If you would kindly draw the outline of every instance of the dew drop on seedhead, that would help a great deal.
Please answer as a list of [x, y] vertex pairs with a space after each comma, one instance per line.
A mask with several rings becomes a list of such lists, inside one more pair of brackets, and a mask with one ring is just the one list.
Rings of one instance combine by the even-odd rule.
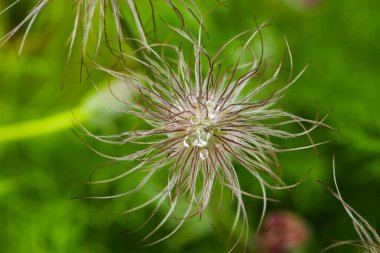
[[185, 147], [189, 147], [188, 141], [189, 137], [187, 135], [184, 139], [183, 144]]
[[206, 101], [206, 103], [205, 103], [208, 113], [208, 118], [210, 119], [214, 119], [216, 117], [215, 106], [216, 106], [215, 102], [211, 101]]
[[207, 149], [202, 149], [204, 150], [201, 150], [199, 155], [202, 160], [208, 159], [207, 158], [209, 153]]
[[[197, 129], [197, 130], [192, 133], [190, 133], [186, 138], [185, 136], [184, 144], [187, 148], [190, 144], [193, 146], [203, 147], [207, 145], [208, 141], [212, 134], [212, 133], [203, 129]], [[185, 143], [186, 141], [186, 145]]]

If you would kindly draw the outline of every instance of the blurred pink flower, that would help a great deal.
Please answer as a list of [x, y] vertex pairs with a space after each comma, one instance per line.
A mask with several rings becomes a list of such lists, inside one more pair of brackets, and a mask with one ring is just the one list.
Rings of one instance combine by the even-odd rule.
[[306, 225], [302, 218], [295, 214], [289, 211], [276, 211], [268, 215], [264, 222], [262, 231], [259, 238], [260, 252], [273, 253], [279, 253], [288, 252], [297, 248], [305, 244], [308, 238], [308, 230]]

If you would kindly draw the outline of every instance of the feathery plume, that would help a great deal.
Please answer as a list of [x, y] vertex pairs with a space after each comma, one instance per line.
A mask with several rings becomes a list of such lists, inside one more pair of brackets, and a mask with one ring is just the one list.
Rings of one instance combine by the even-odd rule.
[[[126, 25], [122, 12], [122, 3], [128, 8], [133, 19], [138, 34], [137, 38], [143, 42], [146, 47], [148, 44], [145, 29], [140, 17], [140, 13], [135, 0], [72, 0], [75, 12], [74, 26], [70, 37], [68, 58], [70, 58], [72, 53], [73, 47], [79, 32], [79, 29], [82, 28], [82, 59], [86, 55], [87, 51], [89, 37], [91, 30], [97, 31], [97, 40], [95, 44], [95, 57], [98, 52], [101, 43], [103, 39], [108, 43], [109, 39], [107, 33], [107, 28], [110, 28], [110, 24], [107, 24], [107, 20], [112, 22], [117, 34], [117, 41], [121, 42], [125, 36]], [[52, 0], [34, 0], [35, 3], [29, 12], [22, 21], [0, 39], [0, 47], [4, 44], [21, 29], [26, 26], [25, 30], [18, 53], [21, 54], [27, 37], [30, 30], [35, 21], [40, 14], [47, 6], [53, 2]], [[183, 0], [179, 0], [180, 5], [187, 9], [196, 19], [200, 12], [193, 1], [189, 0], [190, 4]], [[170, 6], [183, 23], [183, 17], [176, 4], [173, 3], [172, 0], [161, 0], [158, 4], [166, 4]], [[154, 5], [152, 0], [147, 0], [143, 7], [150, 7], [152, 10], [150, 19], [153, 20], [155, 30], [155, 18]], [[4, 13], [22, 1], [17, 0], [0, 10], [0, 15]], [[121, 52], [121, 44], [119, 44], [119, 49]], [[108, 19], [107, 18], [108, 15], [112, 15]], [[133, 37], [131, 34], [127, 37]]]
[[[238, 167], [244, 167], [261, 186], [263, 205], [261, 218], [265, 214], [267, 197], [266, 189], [286, 189], [293, 186], [286, 186], [276, 173], [275, 168], [277, 163], [276, 154], [294, 150], [299, 150], [317, 146], [311, 139], [309, 133], [319, 126], [327, 126], [321, 121], [305, 119], [279, 109], [273, 108], [289, 87], [299, 78], [306, 68], [294, 77], [292, 57], [288, 43], [285, 38], [286, 50], [279, 64], [273, 68], [264, 57], [264, 47], [262, 33], [263, 25], [251, 30], [240, 33], [228, 41], [213, 55], [208, 53], [202, 43], [202, 24], [197, 35], [175, 27], [169, 26], [181, 39], [181, 43], [165, 44], [150, 44], [148, 52], [143, 41], [137, 40], [141, 45], [140, 49], [123, 57], [141, 66], [145, 73], [140, 73], [126, 66], [123, 71], [115, 71], [98, 65], [99, 69], [124, 82], [136, 92], [135, 100], [129, 101], [118, 98], [126, 107], [116, 109], [140, 118], [151, 126], [149, 130], [128, 131], [113, 135], [95, 135], [82, 126], [81, 127], [86, 134], [102, 142], [121, 145], [136, 144], [141, 147], [138, 151], [118, 157], [107, 155], [95, 150], [99, 154], [115, 162], [130, 161], [139, 161], [137, 165], [129, 169], [124, 173], [113, 178], [91, 182], [92, 184], [107, 183], [122, 179], [135, 172], [142, 171], [146, 173], [136, 188], [126, 192], [110, 196], [94, 196], [89, 198], [107, 199], [126, 196], [140, 190], [147, 184], [154, 174], [164, 170], [169, 180], [159, 194], [141, 205], [126, 211], [130, 213], [158, 201], [150, 220], [165, 200], [169, 200], [170, 209], [165, 217], [153, 231], [143, 239], [148, 239], [174, 214], [177, 204], [182, 200], [187, 201], [188, 205], [177, 227], [168, 235], [149, 244], [155, 244], [169, 237], [179, 229], [186, 219], [203, 213], [211, 202], [214, 186], [217, 183], [231, 191], [237, 202], [236, 216], [231, 233], [241, 227], [232, 251], [245, 235], [245, 243], [248, 237], [248, 219], [242, 195], [257, 197], [241, 189], [238, 176]], [[272, 142], [272, 138], [290, 139], [306, 135], [311, 141], [310, 145], [293, 148], [283, 148]], [[290, 63], [290, 70], [283, 86], [279, 87], [275, 81], [281, 81], [281, 75], [284, 71], [286, 55]], [[300, 132], [293, 133], [283, 129], [294, 124], [300, 127]], [[230, 65], [227, 51], [232, 49], [235, 63]], [[259, 40], [259, 53], [254, 51], [255, 40]], [[244, 42], [237, 51], [235, 45], [244, 38]], [[275, 185], [269, 182], [268, 176], [276, 181]], [[271, 77], [267, 72], [272, 68]], [[141, 53], [142, 57], [134, 56]]]
[[[97, 10], [99, 29], [99, 36], [97, 46], [98, 49], [103, 32], [105, 20], [106, 6], [111, 8], [119, 38], [122, 38], [121, 17], [118, 1], [116, 0], [94, 0], [90, 1], [86, 0], [77, 0], [73, 1], [76, 13], [75, 17], [74, 26], [72, 31], [69, 49], [69, 58], [70, 58], [75, 39], [78, 33], [78, 29], [82, 23], [83, 27], [82, 50], [84, 56], [86, 54], [86, 50], [89, 33], [91, 29], [96, 10]], [[19, 54], [21, 54], [25, 41], [30, 30], [37, 17], [45, 7], [53, 1], [51, 0], [38, 0], [23, 20], [4, 36], [0, 40], [0, 46], [5, 43], [20, 30], [23, 26], [27, 25], [19, 50]], [[21, 1], [17, 0], [3, 10], [0, 14], [8, 10]]]
[[348, 204], [346, 203], [341, 194], [337, 182], [336, 175], [335, 160], [335, 156], [333, 159], [333, 178], [336, 191], [331, 188], [326, 184], [320, 181], [319, 182], [327, 189], [331, 192], [334, 197], [340, 201], [349, 217], [351, 218], [354, 228], [360, 240], [339, 241], [325, 248], [324, 251], [327, 251], [338, 246], [345, 245], [351, 245], [355, 247], [359, 252], [376, 253], [380, 253], [380, 237], [377, 233], [375, 228], [371, 226], [369, 222], [365, 219], [356, 211]]

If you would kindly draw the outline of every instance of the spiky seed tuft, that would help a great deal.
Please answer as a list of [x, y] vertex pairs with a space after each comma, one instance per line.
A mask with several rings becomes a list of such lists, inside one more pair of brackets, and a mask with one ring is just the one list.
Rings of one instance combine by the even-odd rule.
[[[146, 171], [146, 175], [137, 187], [127, 192], [111, 196], [95, 197], [88, 198], [114, 198], [131, 194], [141, 189], [155, 173], [165, 168], [168, 176], [168, 183], [160, 193], [145, 203], [126, 212], [134, 211], [158, 201], [154, 214], [166, 199], [170, 201], [170, 210], [160, 224], [143, 239], [148, 239], [165, 223], [174, 212], [179, 201], [184, 199], [188, 200], [188, 209], [183, 213], [183, 218], [173, 232], [177, 231], [185, 219], [202, 214], [210, 203], [215, 182], [230, 189], [237, 201], [236, 217], [232, 230], [242, 228], [233, 249], [244, 236], [246, 242], [248, 237], [248, 216], [244, 207], [243, 195], [254, 196], [241, 189], [236, 166], [242, 166], [255, 178], [262, 190], [263, 209], [262, 218], [266, 209], [266, 189], [285, 189], [292, 186], [286, 186], [275, 172], [277, 153], [313, 147], [317, 145], [312, 142], [309, 133], [319, 126], [326, 126], [323, 122], [305, 119], [281, 110], [272, 108], [285, 92], [300, 76], [304, 70], [293, 78], [291, 53], [286, 39], [286, 53], [290, 60], [290, 70], [284, 86], [267, 91], [276, 81], [281, 80], [280, 73], [284, 72], [285, 56], [275, 69], [271, 76], [267, 77], [268, 65], [263, 55], [263, 39], [261, 35], [262, 25], [256, 29], [244, 32], [234, 37], [223, 45], [214, 55], [210, 55], [202, 45], [202, 25], [199, 29], [197, 36], [176, 27], [169, 27], [184, 40], [179, 44], [150, 44], [148, 52], [144, 41], [135, 40], [142, 44], [140, 49], [123, 57], [140, 65], [147, 73], [139, 73], [125, 66], [121, 73], [98, 65], [99, 69], [128, 84], [138, 94], [135, 101], [123, 101], [126, 107], [119, 110], [139, 117], [151, 126], [150, 130], [129, 131], [114, 135], [104, 136], [95, 135], [83, 128], [87, 134], [102, 142], [126, 145], [130, 143], [143, 144], [143, 148], [134, 153], [119, 157], [111, 156], [96, 152], [114, 161], [139, 161], [140, 163], [123, 174], [112, 178], [91, 183], [103, 183], [121, 179], [137, 171]], [[273, 138], [291, 139], [302, 136], [308, 136], [312, 143], [307, 146], [290, 149], [282, 148], [272, 142]], [[246, 40], [238, 51], [235, 64], [229, 66], [226, 51], [235, 43], [242, 40], [245, 35]], [[301, 131], [296, 133], [287, 132], [281, 128], [293, 124], [301, 126]], [[258, 58], [252, 45], [256, 39], [261, 46]], [[264, 175], [268, 175], [283, 186], [270, 184]], [[191, 46], [190, 54], [184, 51], [186, 42]], [[152, 243], [157, 243], [173, 234], [169, 235]], [[142, 52], [142, 58], [133, 55]], [[248, 56], [252, 57], [248, 60], [242, 60]]]

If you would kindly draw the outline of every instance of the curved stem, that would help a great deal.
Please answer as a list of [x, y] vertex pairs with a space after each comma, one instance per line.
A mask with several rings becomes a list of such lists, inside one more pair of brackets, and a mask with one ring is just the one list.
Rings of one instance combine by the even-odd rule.
[[88, 116], [79, 106], [73, 110], [61, 112], [50, 116], [38, 119], [22, 122], [12, 124], [3, 126], [0, 126], [0, 143], [10, 142], [24, 139], [29, 138], [51, 134], [57, 132], [70, 128], [72, 125], [73, 112], [76, 118], [80, 120], [85, 120]]

